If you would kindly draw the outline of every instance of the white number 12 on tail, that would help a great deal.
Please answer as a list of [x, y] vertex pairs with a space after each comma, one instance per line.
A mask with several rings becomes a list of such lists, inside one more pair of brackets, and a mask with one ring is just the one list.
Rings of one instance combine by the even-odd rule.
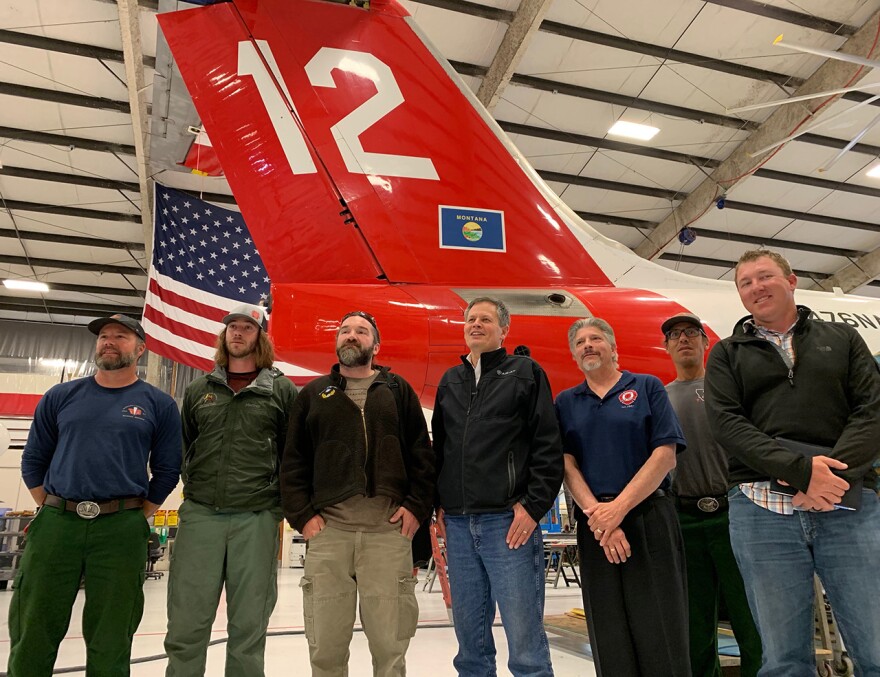
[[[390, 68], [375, 56], [364, 52], [324, 47], [306, 65], [305, 72], [314, 87], [336, 87], [332, 74], [333, 69], [341, 69], [371, 80], [376, 85], [377, 93], [347, 115], [330, 129], [346, 167], [350, 173], [433, 180], [440, 179], [430, 158], [370, 152], [364, 149], [359, 136], [404, 102], [404, 98]], [[317, 170], [302, 132], [294, 116], [298, 114], [268, 43], [263, 40], [238, 42], [238, 74], [252, 76], [293, 174], [314, 174]]]

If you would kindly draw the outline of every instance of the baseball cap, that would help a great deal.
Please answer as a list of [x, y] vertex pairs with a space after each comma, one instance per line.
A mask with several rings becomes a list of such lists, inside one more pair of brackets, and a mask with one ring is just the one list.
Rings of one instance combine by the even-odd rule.
[[705, 330], [699, 317], [691, 313], [680, 313], [665, 320], [661, 326], [661, 331], [664, 336], [678, 323], [683, 322], [687, 322], [696, 326], [705, 334]]
[[110, 316], [96, 319], [88, 324], [88, 328], [93, 334], [98, 335], [104, 326], [111, 323], [117, 323], [122, 325], [134, 332], [142, 341], [145, 341], [145, 333], [143, 328], [137, 320], [122, 314], [115, 314]]
[[233, 320], [240, 319], [247, 320], [255, 324], [263, 330], [267, 330], [268, 320], [264, 307], [250, 304], [240, 304], [232, 309], [229, 314], [224, 317], [222, 321], [227, 327]]

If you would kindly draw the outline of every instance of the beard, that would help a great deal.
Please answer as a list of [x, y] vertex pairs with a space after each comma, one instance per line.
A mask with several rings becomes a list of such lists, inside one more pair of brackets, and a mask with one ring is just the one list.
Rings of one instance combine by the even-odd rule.
[[[585, 356], [581, 359], [580, 366], [584, 372], [590, 372], [598, 369], [602, 367], [605, 363], [603, 359], [599, 355], [595, 354], [592, 354]], [[587, 357], [599, 358], [588, 362], [586, 360]]]
[[361, 344], [351, 343], [347, 343], [337, 348], [337, 356], [341, 364], [350, 368], [365, 366], [371, 362], [372, 356], [372, 346], [368, 348], [361, 347]]
[[245, 358], [255, 353], [256, 351], [256, 342], [255, 340], [252, 344], [239, 345], [235, 344], [231, 345], [227, 343], [226, 349], [228, 356], [238, 359]]
[[94, 359], [96, 365], [99, 369], [109, 371], [123, 369], [129, 367], [137, 362], [137, 356], [136, 352], [124, 353], [125, 352], [102, 354], [96, 352]]

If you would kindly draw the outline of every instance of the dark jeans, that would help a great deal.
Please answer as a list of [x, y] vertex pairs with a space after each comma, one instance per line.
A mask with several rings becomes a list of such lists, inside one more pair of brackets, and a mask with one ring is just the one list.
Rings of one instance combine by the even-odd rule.
[[632, 556], [623, 564], [610, 563], [590, 530], [586, 520], [578, 510], [578, 544], [585, 610], [597, 677], [690, 677], [686, 577], [682, 539], [675, 510], [670, 497], [649, 497], [625, 517], [621, 525], [632, 550]]
[[495, 649], [492, 627], [497, 602], [509, 648], [509, 668], [514, 677], [552, 677], [553, 673], [543, 619], [545, 577], [541, 528], [536, 528], [529, 540], [517, 550], [510, 550], [504, 540], [514, 515], [510, 512], [459, 516], [446, 514], [447, 556], [455, 631], [459, 646], [454, 665], [460, 677], [496, 677]]
[[687, 568], [691, 664], [693, 677], [721, 677], [722, 673], [718, 656], [717, 630], [720, 599], [724, 600], [741, 654], [740, 674], [744, 677], [756, 677], [761, 664], [761, 641], [750, 611], [744, 586], [730, 542], [728, 513], [727, 509], [712, 513], [702, 513], [695, 507], [691, 509], [680, 509], [678, 513], [685, 549]]
[[74, 602], [82, 579], [86, 583], [82, 626], [87, 652], [87, 674], [105, 677], [129, 676], [132, 638], [143, 614], [143, 592], [149, 527], [141, 509], [126, 510], [86, 521], [72, 512], [63, 512], [58, 508], [44, 506], [31, 523], [9, 613], [9, 627], [11, 646], [8, 668], [9, 677], [51, 677], [59, 645], [67, 631]]

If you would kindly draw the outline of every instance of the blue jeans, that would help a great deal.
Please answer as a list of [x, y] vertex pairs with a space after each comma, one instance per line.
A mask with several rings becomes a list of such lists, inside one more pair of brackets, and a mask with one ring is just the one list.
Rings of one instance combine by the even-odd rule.
[[508, 669], [516, 677], [552, 677], [553, 673], [546, 634], [543, 623], [544, 595], [544, 556], [541, 530], [537, 527], [527, 542], [516, 550], [510, 550], [504, 540], [512, 522], [513, 511], [509, 512], [458, 516], [446, 514], [447, 558], [455, 633], [460, 648], [453, 663], [460, 677], [496, 677], [495, 648], [492, 629], [497, 601], [509, 647]]
[[846, 649], [856, 665], [855, 674], [862, 677], [880, 677], [880, 604], [876, 602], [877, 573], [880, 560], [880, 505], [874, 491], [863, 490], [861, 509], [857, 511], [797, 512], [792, 516], [779, 515], [754, 504], [737, 487], [729, 492], [731, 542], [745, 583], [749, 604], [762, 638], [763, 658], [760, 677], [812, 677], [816, 674], [813, 646], [813, 575], [818, 574], [834, 612]]

